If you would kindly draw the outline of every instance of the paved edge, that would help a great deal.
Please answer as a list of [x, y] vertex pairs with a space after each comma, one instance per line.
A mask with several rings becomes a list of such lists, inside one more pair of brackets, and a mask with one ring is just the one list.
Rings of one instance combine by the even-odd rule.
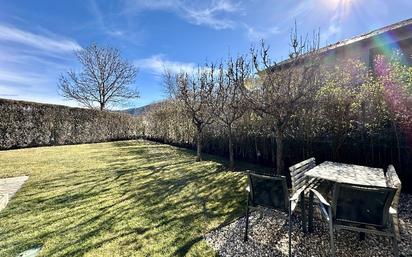
[[7, 205], [9, 201], [18, 191], [27, 180], [30, 177], [26, 176], [20, 176], [16, 177], [4, 178], [0, 179], [0, 211], [4, 209]]

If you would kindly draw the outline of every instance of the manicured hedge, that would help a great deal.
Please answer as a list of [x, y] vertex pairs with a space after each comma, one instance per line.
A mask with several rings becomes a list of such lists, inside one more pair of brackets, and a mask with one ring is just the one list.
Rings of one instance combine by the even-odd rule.
[[79, 108], [74, 108], [56, 105], [0, 99], [0, 149], [6, 149], [36, 146], [72, 144], [98, 142], [136, 138], [139, 133], [139, 123], [136, 118], [126, 113], [110, 112]]

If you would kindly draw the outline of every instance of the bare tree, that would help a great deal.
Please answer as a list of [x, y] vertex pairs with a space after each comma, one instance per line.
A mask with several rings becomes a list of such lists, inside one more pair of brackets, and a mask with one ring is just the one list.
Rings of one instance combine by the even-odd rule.
[[61, 75], [59, 82], [59, 92], [64, 98], [77, 101], [82, 105], [91, 108], [99, 108], [101, 111], [107, 109], [108, 105], [118, 104], [127, 99], [137, 98], [139, 95], [137, 90], [131, 87], [135, 80], [137, 73], [137, 68], [126, 60], [121, 57], [119, 50], [112, 48], [108, 48], [98, 47], [95, 43], [88, 47], [75, 52], [76, 57], [82, 66], [82, 72], [68, 71], [66, 75]]
[[233, 127], [236, 121], [238, 121], [244, 114], [246, 110], [244, 95], [242, 93], [246, 82], [250, 75], [250, 66], [245, 57], [244, 56], [240, 56], [234, 60], [231, 58], [228, 59], [225, 68], [223, 64], [219, 65], [217, 74], [216, 83], [213, 84], [213, 98], [210, 102], [211, 106], [210, 110], [215, 117], [222, 123], [226, 130], [228, 135], [228, 140], [230, 167], [232, 170], [234, 167], [233, 132]]
[[164, 74], [164, 82], [167, 89], [172, 96], [183, 103], [186, 112], [196, 129], [197, 162], [202, 160], [202, 141], [204, 128], [213, 122], [213, 116], [209, 108], [209, 102], [211, 99], [212, 91], [215, 78], [214, 72], [216, 68], [212, 65], [211, 67], [198, 68], [197, 72], [190, 74], [186, 72], [181, 72], [177, 74], [173, 74], [169, 71], [166, 70]]
[[249, 89], [245, 91], [248, 101], [255, 112], [263, 118], [269, 118], [274, 121], [272, 128], [276, 142], [276, 172], [281, 175], [284, 171], [283, 147], [285, 138], [292, 121], [295, 117], [310, 101], [314, 101], [318, 86], [319, 59], [317, 54], [319, 47], [318, 41], [319, 35], [314, 34], [313, 41], [298, 39], [296, 28], [291, 34], [291, 44], [292, 50], [287, 61], [280, 64], [272, 61], [269, 56], [269, 49], [263, 41], [259, 49], [253, 48], [251, 50], [253, 64], [257, 74]]

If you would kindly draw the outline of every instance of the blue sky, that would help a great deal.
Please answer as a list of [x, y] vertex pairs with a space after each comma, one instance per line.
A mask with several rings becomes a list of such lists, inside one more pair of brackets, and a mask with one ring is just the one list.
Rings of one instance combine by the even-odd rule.
[[0, 98], [17, 99], [76, 106], [76, 103], [64, 100], [57, 92], [57, 83], [59, 75], [70, 69], [80, 69], [73, 55], [73, 51], [89, 45], [93, 42], [102, 45], [109, 45], [120, 49], [124, 57], [137, 65], [139, 69], [136, 85], [142, 97], [130, 103], [130, 106], [142, 106], [165, 97], [161, 77], [163, 66], [175, 71], [193, 68], [207, 60], [214, 61], [231, 54], [246, 53], [252, 44], [258, 42], [262, 37], [271, 47], [271, 53], [274, 59], [280, 61], [287, 56], [289, 49], [289, 34], [296, 18], [300, 33], [305, 34], [320, 29], [322, 46], [406, 19], [411, 18], [412, 0], [293, 0], [271, 1], [255, 0], [245, 1], [223, 0], [121, 0], [117, 1], [101, 0], [73, 0], [69, 1], [43, 0], [34, 1], [30, 0], [8, 1], [0, 0]]

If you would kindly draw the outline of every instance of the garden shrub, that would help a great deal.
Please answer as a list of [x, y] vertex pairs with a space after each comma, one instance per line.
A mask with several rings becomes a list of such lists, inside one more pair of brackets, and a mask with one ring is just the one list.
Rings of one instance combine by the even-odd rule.
[[139, 123], [137, 118], [125, 113], [93, 110], [92, 109], [74, 108], [63, 106], [11, 100], [0, 99], [0, 149], [9, 149], [36, 146], [53, 145], [76, 144], [131, 139], [136, 138], [139, 134]]

